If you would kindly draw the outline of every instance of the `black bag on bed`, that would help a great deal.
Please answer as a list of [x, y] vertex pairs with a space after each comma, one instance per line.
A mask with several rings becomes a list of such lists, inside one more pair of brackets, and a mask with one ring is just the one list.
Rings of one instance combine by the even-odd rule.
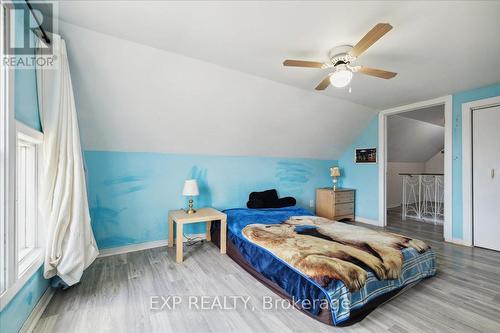
[[260, 208], [279, 208], [293, 206], [296, 204], [295, 198], [291, 197], [278, 198], [278, 195], [276, 189], [265, 190], [267, 191], [258, 192], [254, 192], [250, 193], [249, 197], [249, 201], [247, 203], [247, 207], [255, 209]]

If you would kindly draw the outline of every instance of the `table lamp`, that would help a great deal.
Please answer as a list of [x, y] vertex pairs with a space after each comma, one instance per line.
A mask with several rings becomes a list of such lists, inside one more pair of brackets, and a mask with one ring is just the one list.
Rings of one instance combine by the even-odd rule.
[[330, 168], [330, 174], [332, 178], [333, 182], [333, 190], [336, 190], [337, 188], [337, 178], [340, 177], [340, 171], [339, 167], [334, 167]]
[[199, 191], [197, 183], [198, 182], [194, 179], [190, 179], [185, 181], [182, 194], [185, 196], [190, 197], [189, 202], [189, 206], [187, 210], [186, 211], [187, 214], [192, 214], [196, 212], [196, 211], [193, 207], [193, 196], [197, 196], [199, 195]]

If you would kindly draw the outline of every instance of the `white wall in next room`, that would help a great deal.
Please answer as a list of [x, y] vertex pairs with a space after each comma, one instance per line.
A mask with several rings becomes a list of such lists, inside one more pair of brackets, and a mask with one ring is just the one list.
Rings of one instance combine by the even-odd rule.
[[440, 151], [426, 162], [425, 163], [425, 172], [428, 173], [444, 173], [444, 152]]
[[398, 174], [403, 173], [420, 173], [425, 172], [425, 162], [388, 162], [387, 183], [387, 207], [391, 208], [400, 206], [402, 202], [402, 181], [403, 177]]

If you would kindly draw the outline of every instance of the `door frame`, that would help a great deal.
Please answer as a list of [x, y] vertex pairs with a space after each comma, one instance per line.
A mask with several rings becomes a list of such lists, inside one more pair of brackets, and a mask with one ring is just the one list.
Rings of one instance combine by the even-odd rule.
[[464, 245], [473, 246], [473, 195], [472, 191], [473, 187], [472, 152], [472, 113], [474, 110], [492, 107], [500, 105], [500, 96], [478, 100], [462, 104], [462, 179], [463, 226], [463, 241]]
[[379, 226], [386, 226], [387, 220], [387, 186], [386, 182], [387, 168], [387, 117], [396, 114], [439, 105], [444, 105], [445, 124], [444, 147], [444, 220], [443, 224], [445, 241], [452, 241], [452, 147], [452, 95], [445, 96], [424, 101], [389, 109], [379, 112], [379, 119], [378, 157], [379, 161]]

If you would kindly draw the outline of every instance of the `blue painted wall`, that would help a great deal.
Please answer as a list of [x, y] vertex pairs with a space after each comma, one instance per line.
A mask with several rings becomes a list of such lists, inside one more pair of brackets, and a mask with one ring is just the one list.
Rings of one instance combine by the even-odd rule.
[[[181, 194], [184, 180], [194, 178], [198, 180], [201, 195], [195, 199], [195, 207], [210, 206], [220, 209], [239, 207], [245, 207], [249, 192], [277, 188], [280, 196], [295, 196], [299, 205], [308, 209], [310, 199], [314, 200], [316, 187], [330, 186], [329, 168], [338, 162], [323, 160], [217, 156], [114, 152], [86, 151], [84, 155], [86, 164], [88, 193], [93, 229], [99, 248], [109, 248], [158, 240], [167, 239], [167, 210], [186, 208], [186, 200]], [[185, 233], [204, 233], [204, 224], [193, 224], [186, 228]]]
[[[5, 333], [17, 332], [29, 315], [49, 285], [49, 281], [44, 279], [43, 274], [43, 267], [41, 267], [28, 281], [0, 313], [0, 332]], [[15, 83], [14, 91], [15, 97], [15, 118], [29, 126], [38, 130], [42, 130], [39, 117], [36, 84], [36, 73], [34, 69], [16, 69], [14, 77]], [[23, 33], [24, 28], [22, 24], [23, 22], [16, 17], [16, 39]], [[22, 4], [16, 4], [16, 7], [23, 6]]]
[[[365, 218], [378, 220], [378, 165], [365, 165], [355, 164], [353, 161], [354, 148], [359, 147], [374, 147], [378, 146], [378, 117], [375, 117], [369, 125], [348, 149], [344, 152], [339, 160], [339, 164], [344, 174], [342, 178], [343, 186], [356, 188], [357, 192], [356, 213], [357, 215]], [[452, 175], [453, 179], [452, 186], [452, 200], [453, 204], [452, 217], [452, 237], [455, 239], [463, 239], [462, 200], [462, 127], [462, 121], [461, 112], [462, 104], [472, 101], [496, 96], [500, 96], [500, 83], [458, 93], [453, 95], [453, 127], [452, 150]]]
[[452, 237], [456, 239], [463, 239], [462, 188], [462, 104], [477, 100], [488, 98], [496, 96], [500, 96], [500, 83], [476, 89], [458, 93], [453, 95], [453, 139], [452, 150], [453, 158], [452, 162], [453, 174], [452, 173], [453, 183], [452, 198], [453, 206], [452, 217], [453, 215]]
[[378, 220], [378, 164], [355, 164], [355, 148], [359, 148], [378, 147], [378, 116], [375, 116], [366, 128], [350, 147], [342, 154], [339, 160], [339, 165], [341, 169], [341, 186], [356, 189], [356, 194], [355, 215], [361, 217], [373, 220]]
[[44, 293], [48, 286], [48, 280], [43, 279], [43, 268], [41, 267], [28, 281], [16, 295], [0, 313], [0, 332], [5, 333], [11, 333], [18, 332], [40, 298]]
[[[15, 112], [15, 118], [19, 121], [37, 130], [41, 131], [41, 126], [38, 108], [37, 90], [36, 73], [35, 69], [20, 68], [16, 68], [14, 76]], [[15, 31], [16, 41], [31, 37], [36, 38], [32, 35], [28, 35], [25, 31], [23, 24], [27, 26], [28, 22], [24, 22], [21, 17], [23, 12], [20, 11], [16, 12], [15, 25]], [[16, 6], [24, 9], [26, 6], [19, 3]]]

